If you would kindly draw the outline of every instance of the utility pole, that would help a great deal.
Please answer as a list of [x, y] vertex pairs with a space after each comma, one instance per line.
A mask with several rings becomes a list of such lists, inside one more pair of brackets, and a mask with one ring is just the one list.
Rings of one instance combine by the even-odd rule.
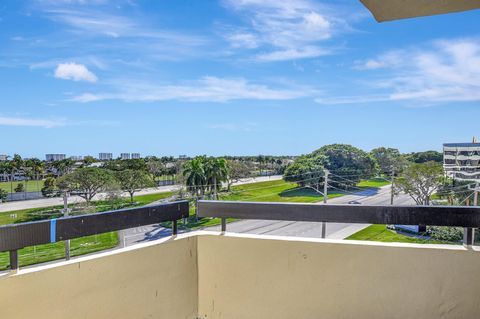
[[[63, 210], [64, 217], [65, 217], [69, 216], [68, 201], [67, 193], [66, 190], [63, 194], [64, 209]], [[65, 259], [68, 260], [70, 259], [70, 240], [66, 240], [65, 243]]]
[[474, 206], [477, 206], [478, 204], [478, 194], [479, 184], [480, 183], [476, 182], [474, 194]]
[[328, 179], [329, 171], [326, 169], [324, 169], [324, 187], [323, 194], [324, 196], [323, 201], [325, 205], [327, 203], [328, 187]]
[[[475, 229], [466, 227], [465, 229], [464, 227], [464, 239], [463, 241], [464, 245], [468, 246], [472, 246], [474, 243], [474, 239]], [[474, 197], [473, 202], [474, 206], [477, 206], [478, 204], [478, 198], [479, 182], [476, 182], [474, 190]]]
[[395, 173], [395, 169], [396, 168], [392, 167], [391, 185], [391, 197], [390, 204], [393, 205], [394, 201], [394, 183]]
[[[324, 169], [324, 182], [323, 201], [325, 205], [327, 203], [328, 191], [328, 179], [329, 171], [326, 169]], [[326, 238], [326, 223], [324, 220], [322, 223], [322, 230], [321, 237], [322, 239]]]

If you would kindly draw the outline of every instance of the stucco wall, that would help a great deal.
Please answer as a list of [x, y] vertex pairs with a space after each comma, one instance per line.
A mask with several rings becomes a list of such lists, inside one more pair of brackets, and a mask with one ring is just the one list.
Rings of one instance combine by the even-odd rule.
[[417, 318], [427, 319], [454, 318], [480, 318], [480, 252], [469, 250], [460, 246], [437, 248], [422, 246], [396, 244], [337, 242], [320, 242], [290, 238], [269, 238], [259, 239], [254, 236], [229, 235], [225, 236], [202, 236], [198, 238], [199, 292], [199, 317], [207, 319], [226, 318], [263, 319], [267, 318], [284, 319], [300, 318], [305, 319], [366, 318], [370, 319]]
[[184, 239], [168, 240], [163, 243], [142, 245], [120, 251], [106, 253], [93, 257], [23, 270], [17, 274], [0, 276], [0, 318], [17, 319], [74, 319], [78, 318], [91, 319], [122, 319], [157, 318], [180, 319], [196, 318], [198, 301], [197, 292], [196, 237], [188, 237]]
[[161, 242], [144, 244], [129, 248], [64, 262], [21, 270], [17, 275], [0, 275], [0, 318], [19, 319], [61, 319], [94, 318], [136, 319], [140, 318], [233, 319], [299, 318], [304, 319], [366, 318], [371, 319], [419, 318], [423, 319], [462, 318], [480, 318], [480, 251], [456, 246], [429, 246], [319, 240], [295, 238], [265, 237], [250, 235], [220, 235], [213, 233], [191, 233], [175, 239], [166, 239]]

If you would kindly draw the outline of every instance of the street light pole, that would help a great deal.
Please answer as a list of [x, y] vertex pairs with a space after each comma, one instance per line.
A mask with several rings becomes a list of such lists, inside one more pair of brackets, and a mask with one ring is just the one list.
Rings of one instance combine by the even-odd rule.
[[391, 185], [391, 197], [390, 204], [393, 205], [394, 199], [394, 183], [395, 173], [395, 169], [396, 168], [392, 167]]
[[[64, 217], [65, 217], [69, 216], [67, 192], [65, 191], [63, 194], [64, 209], [63, 210]], [[65, 259], [68, 260], [70, 259], [70, 240], [66, 240], [65, 243]]]
[[[463, 241], [464, 245], [468, 246], [472, 246], [474, 243], [475, 228], [471, 228], [465, 227], [464, 230], [464, 237]], [[474, 190], [474, 198], [473, 202], [474, 206], [477, 206], [478, 204], [478, 196], [479, 184], [480, 183], [476, 182]]]

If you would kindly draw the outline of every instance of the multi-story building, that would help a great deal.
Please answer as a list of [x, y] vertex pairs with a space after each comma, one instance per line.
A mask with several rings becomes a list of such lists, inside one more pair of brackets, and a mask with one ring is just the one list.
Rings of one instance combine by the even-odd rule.
[[480, 144], [475, 140], [471, 143], [446, 143], [443, 145], [444, 161], [444, 169], [447, 175], [455, 179], [468, 181], [472, 180], [476, 181], [480, 180]]
[[140, 159], [141, 158], [140, 153], [132, 153], [131, 155], [131, 159]]
[[131, 158], [131, 157], [130, 153], [121, 153], [120, 155], [120, 159], [123, 160], [127, 160]]
[[46, 161], [50, 162], [55, 161], [63, 160], [66, 159], [66, 155], [64, 154], [46, 154]]
[[0, 156], [0, 161], [4, 161], [8, 160], [8, 155], [3, 154], [1, 155]]
[[70, 156], [70, 159], [74, 161], [81, 161], [83, 160], [83, 156], [77, 156], [73, 155], [75, 156]]
[[99, 153], [99, 159], [102, 160], [112, 160], [113, 158], [113, 154], [111, 153]]

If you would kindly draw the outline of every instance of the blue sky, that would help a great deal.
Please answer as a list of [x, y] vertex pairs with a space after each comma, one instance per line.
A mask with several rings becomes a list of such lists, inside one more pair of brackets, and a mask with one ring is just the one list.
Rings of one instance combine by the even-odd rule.
[[442, 142], [464, 142], [479, 134], [480, 100], [480, 11], [476, 11], [378, 24], [358, 1], [307, 0], [289, 1], [262, 0], [174, 1], [41, 0], [23, 1], [5, 0], [0, 3], [0, 133], [2, 137], [0, 153], [43, 157], [45, 153], [65, 153], [69, 155], [96, 155], [100, 152], [139, 152], [143, 155], [206, 154], [210, 155], [303, 154], [329, 143], [348, 143], [367, 150], [380, 146], [396, 147], [405, 152], [433, 149], [440, 150]]

